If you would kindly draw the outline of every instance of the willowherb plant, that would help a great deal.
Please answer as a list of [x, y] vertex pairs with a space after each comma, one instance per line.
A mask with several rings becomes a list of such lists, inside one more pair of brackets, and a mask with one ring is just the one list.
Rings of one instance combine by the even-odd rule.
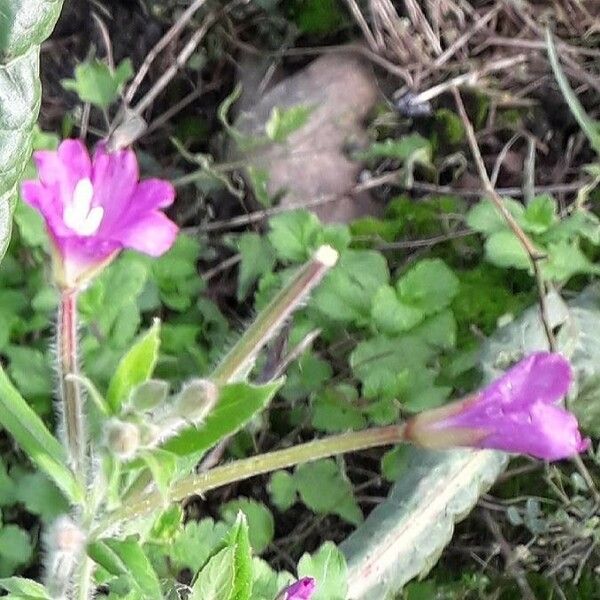
[[[43, 215], [51, 241], [54, 279], [61, 292], [56, 363], [60, 378], [58, 409], [61, 419], [60, 436], [64, 452], [2, 374], [1, 386], [10, 396], [16, 418], [6, 426], [40, 468], [54, 479], [72, 504], [70, 513], [57, 519], [45, 534], [45, 598], [85, 600], [95, 594], [97, 566], [116, 577], [128, 569], [145, 578], [144, 557], [136, 551], [138, 540], [147, 529], [146, 517], [154, 517], [168, 505], [226, 484], [264, 473], [344, 452], [403, 442], [439, 447], [462, 445], [526, 453], [549, 460], [573, 455], [586, 449], [573, 415], [555, 405], [566, 393], [572, 380], [569, 364], [561, 355], [546, 353], [526, 358], [497, 381], [471, 398], [416, 416], [407, 423], [347, 433], [232, 462], [197, 473], [193, 468], [205, 453], [241, 428], [268, 403], [281, 385], [281, 379], [255, 386], [247, 382], [258, 354], [337, 261], [337, 251], [322, 245], [310, 260], [292, 276], [206, 379], [194, 378], [172, 395], [166, 383], [152, 378], [159, 347], [159, 325], [157, 321], [124, 356], [104, 394], [80, 372], [77, 339], [77, 294], [126, 247], [157, 257], [172, 246], [178, 229], [160, 210], [174, 202], [173, 186], [161, 180], [140, 181], [135, 153], [128, 149], [111, 153], [100, 143], [91, 159], [82, 142], [67, 140], [56, 151], [35, 154], [40, 180], [23, 183], [23, 198]], [[247, 530], [242, 518], [238, 520], [194, 580], [190, 598], [202, 600], [218, 585], [227, 591], [219, 597], [252, 600], [252, 583]], [[276, 597], [287, 600], [310, 600], [320, 582], [307, 576], [285, 587]], [[163, 598], [160, 582], [151, 579], [141, 581], [136, 598]], [[13, 581], [8, 589], [22, 589]]]

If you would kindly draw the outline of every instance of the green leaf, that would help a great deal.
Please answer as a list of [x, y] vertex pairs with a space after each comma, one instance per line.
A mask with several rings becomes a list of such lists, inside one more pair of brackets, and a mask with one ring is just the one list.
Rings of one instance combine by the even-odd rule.
[[294, 480], [300, 497], [307, 507], [320, 514], [336, 514], [350, 523], [356, 525], [360, 524], [363, 519], [362, 513], [355, 499], [351, 483], [345, 476], [336, 462], [330, 458], [300, 465], [295, 469]]
[[253, 560], [253, 600], [281, 600], [278, 595], [281, 590], [287, 587], [294, 579], [289, 573], [283, 572], [277, 572], [272, 569], [266, 561], [256, 557]]
[[51, 32], [58, 18], [62, 4], [61, 0], [4, 0], [0, 12], [0, 107], [0, 172], [2, 176], [0, 180], [0, 258], [4, 255], [10, 238], [12, 213], [15, 204], [17, 184], [30, 158], [33, 133], [40, 107], [41, 89], [39, 78], [39, 46]]
[[6, 562], [15, 567], [29, 562], [32, 556], [33, 550], [32, 544], [28, 533], [23, 529], [15, 525], [9, 524], [0, 528], [0, 557]]
[[584, 209], [578, 209], [568, 216], [563, 218], [546, 231], [542, 237], [543, 243], [563, 241], [571, 241], [576, 239], [581, 236], [594, 245], [600, 245], [600, 220], [596, 215], [589, 211]]
[[383, 455], [381, 462], [381, 471], [383, 476], [389, 481], [396, 481], [401, 475], [405, 473], [409, 463], [409, 453], [408, 446], [402, 445], [394, 448]]
[[0, 14], [0, 62], [8, 62], [15, 57], [23, 54], [35, 45], [38, 45], [48, 37], [52, 31], [60, 13], [62, 2], [58, 0], [4, 0]]
[[186, 568], [195, 573], [203, 566], [228, 531], [228, 527], [223, 522], [215, 523], [211, 518], [206, 518], [199, 521], [189, 521], [182, 532], [174, 540], [169, 554], [176, 568], [182, 570]]
[[99, 564], [113, 575], [126, 575], [131, 585], [147, 600], [163, 600], [160, 583], [152, 566], [138, 541], [134, 539], [121, 540], [111, 539], [106, 539], [93, 544], [89, 555]]
[[158, 353], [160, 342], [160, 324], [157, 319], [152, 327], [142, 336], [135, 343], [120, 362], [113, 377], [110, 382], [107, 395], [107, 400], [114, 413], [117, 414], [133, 390], [151, 377], [158, 358]]
[[557, 213], [557, 205], [556, 200], [549, 195], [545, 194], [537, 196], [529, 203], [524, 211], [522, 225], [525, 231], [535, 234], [541, 234], [545, 232], [558, 220]]
[[158, 490], [166, 501], [168, 495], [169, 487], [177, 471], [177, 463], [176, 456], [169, 452], [159, 449], [153, 449], [152, 451], [148, 450], [143, 450], [139, 452], [139, 456], [149, 469]]
[[510, 267], [519, 269], [528, 270], [531, 266], [531, 262], [528, 255], [523, 247], [521, 243], [512, 231], [506, 229], [492, 234], [486, 241], [485, 246], [486, 259], [494, 265], [505, 268]]
[[71, 502], [80, 503], [83, 498], [83, 493], [71, 471], [67, 466], [63, 449], [59, 442], [52, 436], [36, 413], [29, 406], [10, 382], [0, 366], [0, 423], [14, 438], [31, 460], [55, 482]]
[[2, 588], [6, 591], [19, 597], [28, 599], [29, 600], [36, 600], [40, 599], [47, 600], [51, 600], [44, 586], [39, 583], [32, 580], [19, 577], [13, 577], [6, 579], [0, 579], [0, 588]]
[[41, 398], [51, 398], [54, 387], [53, 380], [53, 373], [47, 356], [40, 351], [31, 348], [18, 346], [11, 346], [5, 350], [10, 360], [8, 368], [11, 377], [23, 395], [30, 400]]
[[203, 425], [198, 428], [191, 427], [170, 440], [164, 445], [164, 449], [181, 456], [201, 454], [214, 445], [220, 440], [233, 434], [250, 421], [253, 416], [265, 407], [281, 386], [283, 382], [279, 380], [262, 386], [256, 386], [246, 383], [237, 383], [225, 385], [221, 389], [218, 403], [207, 417]]
[[245, 515], [248, 525], [250, 543], [254, 552], [259, 555], [267, 548], [272, 541], [274, 536], [275, 525], [273, 517], [268, 508], [262, 503], [246, 498], [239, 498], [222, 505], [219, 510], [222, 519], [226, 522], [231, 524], [235, 523], [238, 513], [241, 512]]
[[251, 287], [262, 274], [271, 272], [275, 263], [275, 256], [270, 242], [262, 236], [252, 232], [241, 234], [239, 241], [239, 249], [241, 256], [240, 268], [237, 291], [237, 297], [238, 301], [242, 301], [248, 294]]
[[75, 66], [75, 79], [62, 80], [62, 84], [65, 89], [76, 92], [82, 102], [87, 102], [104, 109], [108, 108], [112, 103], [116, 101], [125, 84], [133, 75], [133, 66], [130, 59], [123, 60], [114, 71], [105, 63], [94, 58]]
[[412, 380], [416, 381], [418, 374], [426, 369], [426, 365], [430, 358], [436, 354], [436, 350], [429, 346], [425, 341], [411, 335], [407, 336], [391, 338], [383, 336], [378, 336], [359, 343], [351, 355], [350, 362], [354, 375], [360, 379], [363, 385], [363, 395], [368, 398], [377, 398], [394, 399], [408, 390]]
[[[483, 199], [472, 207], [467, 214], [466, 224], [474, 230], [487, 235], [506, 230], [507, 228], [506, 221], [490, 199]], [[523, 218], [524, 208], [522, 204], [510, 198], [502, 198], [504, 205], [520, 224]]]
[[426, 315], [434, 314], [449, 306], [459, 290], [459, 279], [441, 259], [426, 259], [420, 261], [405, 274], [401, 278], [396, 285], [401, 302], [417, 307]]
[[356, 600], [369, 600], [377, 598], [394, 598], [412, 577], [424, 577], [437, 561], [444, 546], [450, 541], [455, 522], [462, 519], [475, 505], [480, 494], [488, 489], [506, 464], [505, 454], [490, 451], [452, 450], [441, 452], [427, 452], [410, 448], [406, 467], [384, 503], [378, 506], [369, 516], [364, 526], [359, 528], [344, 541], [341, 548], [348, 561], [348, 588]]
[[327, 387], [318, 394], [313, 401], [313, 409], [312, 424], [315, 429], [330, 433], [334, 433], [362, 429], [366, 424], [366, 420], [361, 410], [358, 406], [358, 393], [354, 387], [346, 384], [341, 384], [334, 387]]
[[301, 31], [308, 34], [321, 34], [333, 32], [339, 28], [345, 21], [345, 16], [336, 0], [303, 0], [302, 2], [294, 3], [292, 14], [293, 20]]
[[564, 282], [573, 276], [580, 273], [587, 274], [596, 274], [600, 273], [600, 267], [592, 262], [581, 250], [577, 241], [571, 242], [562, 241], [555, 244], [549, 244], [547, 249], [548, 259], [542, 263], [542, 272], [545, 278], [555, 281]]
[[16, 493], [17, 491], [15, 483], [9, 475], [5, 465], [0, 459], [0, 507], [5, 506], [10, 506], [16, 502]]
[[366, 150], [358, 154], [361, 160], [368, 160], [384, 158], [390, 158], [402, 161], [406, 161], [418, 154], [425, 162], [429, 163], [431, 159], [431, 142], [417, 133], [415, 133], [396, 139], [389, 138], [381, 142], [375, 142]]
[[269, 118], [265, 126], [265, 132], [268, 138], [273, 141], [279, 143], [286, 141], [289, 135], [303, 126], [308, 120], [313, 109], [311, 107], [302, 105], [297, 105], [285, 108], [273, 107]]
[[318, 218], [314, 213], [304, 210], [287, 211], [271, 218], [269, 222], [270, 230], [267, 237], [280, 260], [294, 262], [303, 262], [309, 259], [313, 252], [320, 243], [320, 236], [322, 228]]
[[249, 535], [248, 525], [245, 517], [243, 513], [239, 513], [235, 524], [230, 530], [225, 539], [225, 543], [230, 547], [234, 547], [234, 581], [232, 598], [236, 600], [250, 600], [251, 596], [253, 579], [252, 574], [252, 556]]
[[425, 313], [418, 306], [414, 306], [401, 302], [395, 289], [388, 284], [379, 288], [373, 299], [371, 310], [373, 322], [378, 330], [389, 335], [397, 334], [411, 329], [419, 323], [425, 318]]
[[197, 263], [202, 250], [199, 240], [180, 233], [177, 237], [176, 242], [170, 250], [159, 258], [152, 261], [150, 270], [151, 278], [158, 287], [160, 298], [163, 303], [175, 311], [182, 312], [189, 309], [197, 300], [198, 294], [204, 287], [204, 283], [198, 275]]
[[26, 472], [19, 475], [15, 475], [16, 491], [16, 500], [22, 503], [28, 511], [33, 514], [39, 515], [44, 523], [48, 524], [60, 515], [68, 512], [69, 506], [64, 497], [53, 483], [42, 472]]
[[320, 390], [325, 382], [326, 382], [332, 377], [333, 373], [332, 367], [328, 361], [319, 358], [313, 353], [307, 350], [288, 370], [285, 384], [281, 391], [281, 395], [288, 401], [293, 402], [307, 397], [312, 393]]
[[[311, 555], [307, 553], [302, 556], [298, 564], [298, 578], [310, 576], [316, 580], [316, 591], [311, 600], [345, 600], [349, 589], [347, 581], [347, 565], [343, 553], [331, 542], [325, 542], [316, 553]], [[372, 598], [383, 598], [383, 596], [372, 596]]]
[[167, 542], [172, 542], [182, 531], [182, 525], [184, 518], [184, 513], [183, 508], [179, 505], [175, 504], [163, 510], [153, 523], [149, 539], [160, 543]]
[[267, 170], [251, 165], [246, 166], [246, 172], [252, 188], [255, 198], [262, 207], [265, 208], [272, 206], [273, 202], [268, 190], [269, 174]]
[[339, 262], [329, 273], [314, 293], [310, 305], [318, 310], [333, 321], [352, 322], [358, 325], [365, 325], [371, 321], [371, 305], [372, 299], [378, 289], [389, 281], [389, 273], [386, 261], [380, 253], [368, 250], [346, 250], [341, 255]]
[[297, 500], [297, 490], [294, 477], [288, 472], [282, 470], [274, 473], [271, 477], [267, 487], [273, 504], [280, 510], [284, 511], [290, 508]]
[[207, 564], [198, 575], [189, 598], [191, 600], [233, 600], [235, 569], [235, 547], [226, 547], [211, 558]]

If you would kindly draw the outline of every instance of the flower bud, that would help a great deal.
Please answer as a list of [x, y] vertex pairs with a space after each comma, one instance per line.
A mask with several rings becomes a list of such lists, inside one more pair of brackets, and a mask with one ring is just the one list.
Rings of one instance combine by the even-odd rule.
[[175, 404], [175, 413], [189, 422], [198, 423], [202, 421], [215, 405], [219, 396], [219, 389], [212, 381], [205, 379], [193, 379], [186, 384], [178, 395]]
[[423, 447], [434, 448], [444, 448], [462, 446], [503, 450], [507, 452], [520, 453], [547, 460], [555, 460], [573, 456], [587, 449], [590, 443], [588, 439], [582, 439], [576, 416], [556, 404], [567, 394], [572, 378], [570, 363], [558, 353], [537, 352], [525, 358], [485, 388], [472, 396], [441, 408], [423, 412], [407, 422], [405, 433], [405, 439]]
[[305, 577], [292, 584], [288, 587], [278, 596], [276, 600], [310, 600], [315, 592], [316, 584], [314, 579], [310, 577]]
[[107, 447], [121, 460], [128, 460], [132, 458], [140, 447], [140, 429], [134, 424], [129, 422], [113, 419], [107, 423], [105, 434], [105, 442]]
[[132, 392], [129, 401], [129, 405], [133, 412], [145, 412], [151, 410], [160, 405], [166, 400], [169, 390], [169, 386], [168, 382], [160, 380], [151, 379], [136, 387]]

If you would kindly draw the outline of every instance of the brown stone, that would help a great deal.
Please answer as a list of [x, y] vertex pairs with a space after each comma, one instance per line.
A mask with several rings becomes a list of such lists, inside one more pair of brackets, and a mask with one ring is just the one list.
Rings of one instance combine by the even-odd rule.
[[325, 222], [346, 222], [358, 217], [380, 212], [379, 207], [367, 193], [349, 196], [349, 192], [356, 184], [362, 165], [347, 156], [346, 149], [364, 147], [368, 142], [363, 122], [377, 100], [378, 88], [370, 67], [355, 55], [337, 53], [322, 56], [294, 75], [283, 80], [261, 97], [251, 109], [240, 114], [235, 127], [243, 131], [257, 136], [264, 135], [264, 128], [274, 106], [283, 109], [299, 105], [309, 106], [313, 109], [306, 124], [288, 136], [286, 142], [248, 151], [246, 158], [250, 158], [253, 166], [267, 170], [270, 177], [268, 191], [271, 196], [286, 191], [280, 204], [290, 206], [301, 205], [322, 197], [339, 196], [338, 200], [313, 208], [319, 217]]

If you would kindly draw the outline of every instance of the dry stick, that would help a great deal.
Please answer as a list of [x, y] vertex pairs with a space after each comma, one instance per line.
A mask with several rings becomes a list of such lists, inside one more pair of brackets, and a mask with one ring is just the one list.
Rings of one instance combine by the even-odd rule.
[[225, 32], [226, 38], [235, 46], [242, 49], [247, 52], [259, 56], [277, 57], [298, 56], [307, 56], [327, 54], [346, 53], [355, 53], [363, 56], [375, 64], [405, 80], [407, 85], [411, 85], [413, 80], [409, 70], [393, 63], [384, 57], [371, 50], [366, 46], [358, 43], [329, 46], [314, 46], [302, 48], [289, 48], [285, 50], [271, 51], [263, 51], [247, 43], [235, 38], [230, 33]]
[[175, 61], [156, 82], [152, 87], [135, 106], [134, 110], [137, 114], [141, 114], [155, 99], [165, 88], [177, 73], [186, 63], [217, 18], [217, 13], [210, 13], [204, 20], [202, 24], [190, 38], [182, 50], [178, 55]]
[[442, 94], [450, 89], [465, 85], [473, 86], [483, 77], [492, 72], [511, 68], [519, 64], [527, 61], [527, 57], [524, 53], [515, 56], [494, 61], [475, 70], [457, 76], [449, 80], [434, 86], [416, 96], [413, 101], [416, 104], [428, 101]]
[[184, 28], [190, 21], [196, 12], [205, 4], [207, 0], [195, 0], [181, 15], [173, 25], [155, 45], [150, 51], [125, 94], [125, 105], [130, 104], [137, 90], [148, 72], [150, 67], [158, 55]]
[[427, 71], [427, 75], [442, 66], [445, 63], [462, 47], [471, 39], [473, 35], [485, 27], [499, 12], [499, 8], [496, 6], [485, 15], [477, 20], [473, 27], [458, 38], [439, 56], [435, 60], [431, 68]]
[[[210, 222], [200, 226], [187, 228], [183, 231], [191, 234], [216, 232], [260, 222], [274, 215], [299, 209], [311, 208], [334, 202], [349, 194], [355, 194], [384, 185], [393, 185], [408, 191], [415, 191], [419, 193], [452, 194], [464, 197], [480, 198], [486, 191], [481, 189], [456, 189], [450, 186], [443, 186], [415, 181], [411, 186], [403, 186], [399, 181], [400, 171], [393, 171], [377, 177], [371, 178], [367, 182], [357, 185], [345, 194], [330, 194], [321, 196], [305, 202], [298, 202], [288, 205], [281, 205], [253, 212], [228, 219]], [[577, 181], [572, 183], [546, 186], [536, 186], [535, 193], [568, 193], [577, 191], [586, 181]], [[523, 190], [518, 187], [499, 188], [498, 193], [509, 196], [522, 196]]]
[[524, 193], [523, 195], [526, 206], [531, 203], [535, 195], [534, 188], [535, 190], [535, 174], [536, 152], [536, 145], [535, 140], [532, 136], [528, 136], [527, 141], [527, 156], [525, 162], [523, 188]]
[[483, 510], [482, 513], [487, 526], [497, 542], [501, 552], [505, 560], [506, 569], [511, 575], [517, 584], [524, 600], [536, 600], [536, 597], [527, 580], [523, 569], [515, 558], [515, 553], [504, 537], [498, 524], [493, 518], [488, 510]]
[[405, 6], [413, 25], [416, 29], [421, 31], [422, 34], [427, 40], [437, 56], [442, 55], [442, 49], [440, 41], [434, 32], [422, 9], [416, 0], [405, 0]]
[[378, 44], [363, 15], [355, 0], [346, 0], [348, 7], [352, 13], [357, 23], [361, 29], [365, 38], [373, 52], [377, 53], [380, 49]]
[[497, 209], [520, 242], [528, 256], [531, 262], [535, 277], [538, 290], [538, 298], [541, 318], [550, 350], [554, 351], [556, 347], [556, 342], [549, 322], [546, 301], [546, 292], [538, 262], [546, 257], [539, 251], [524, 232], [513, 216], [506, 207], [502, 199], [495, 189], [490, 180], [478, 145], [474, 129], [466, 112], [460, 93], [456, 87], [452, 89], [457, 108], [464, 125], [471, 151], [481, 180], [485, 190]]

